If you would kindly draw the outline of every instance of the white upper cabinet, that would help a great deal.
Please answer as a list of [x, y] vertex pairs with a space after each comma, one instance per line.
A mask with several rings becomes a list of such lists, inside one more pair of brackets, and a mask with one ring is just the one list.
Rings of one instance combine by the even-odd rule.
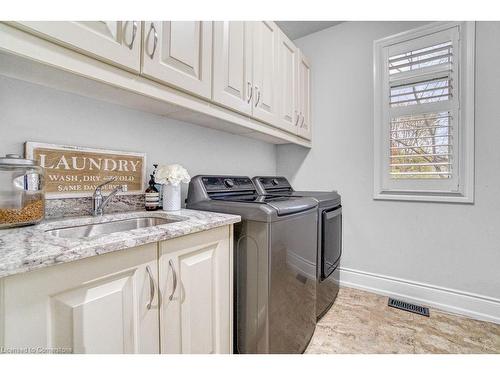
[[153, 243], [124, 251], [85, 259], [79, 261], [42, 269], [38, 271], [6, 278], [2, 280], [3, 286], [3, 346], [15, 348], [61, 348], [74, 353], [114, 354], [123, 353], [159, 353], [158, 287], [157, 281], [157, 244]]
[[310, 140], [312, 135], [311, 114], [311, 94], [310, 81], [311, 67], [305, 56], [300, 52], [298, 56], [298, 76], [299, 80], [298, 91], [298, 104], [299, 112], [298, 131], [298, 135], [309, 140]]
[[254, 105], [253, 112], [253, 117], [270, 124], [276, 124], [278, 116], [277, 105], [278, 107], [278, 72], [278, 40], [279, 28], [274, 22], [264, 21], [253, 22], [254, 31], [253, 34], [254, 38], [253, 45], [253, 101]]
[[160, 310], [160, 333], [161, 352], [165, 354], [214, 354], [232, 353], [232, 263], [231, 232], [227, 226], [192, 235], [174, 239], [160, 243], [159, 282], [162, 295]]
[[213, 94], [212, 100], [229, 108], [249, 115], [256, 119], [307, 139], [311, 139], [310, 106], [310, 67], [305, 57], [283, 32], [272, 22], [263, 21], [255, 22], [214, 22]]
[[297, 134], [297, 124], [299, 119], [298, 106], [298, 71], [297, 66], [299, 61], [298, 56], [299, 52], [297, 48], [282, 31], [279, 32], [278, 55], [278, 75], [279, 83], [278, 106], [278, 119], [277, 126], [294, 134]]
[[145, 22], [144, 31], [144, 41], [142, 74], [163, 83], [168, 84], [202, 97], [211, 99], [212, 67], [212, 22], [206, 21], [168, 21]]
[[15, 25], [23, 29], [83, 53], [136, 72], [140, 72], [141, 40], [141, 25], [140, 21], [80, 21], [76, 22], [68, 21], [30, 21], [28, 22], [15, 22]]
[[213, 100], [219, 104], [249, 115], [252, 113], [252, 96], [253, 92], [252, 71], [252, 23], [240, 21], [216, 21], [214, 25], [213, 81]]
[[[101, 90], [96, 83], [107, 84], [141, 96], [138, 101], [128, 105], [164, 115], [165, 107], [144, 103], [150, 99], [176, 106], [172, 119], [181, 115], [200, 125], [233, 131], [226, 127], [234, 125], [234, 132], [258, 137], [273, 143], [290, 142], [310, 146], [311, 130], [310, 66], [306, 58], [273, 21], [110, 21], [52, 22], [0, 22], [0, 37], [3, 51], [60, 70], [76, 74], [78, 77], [89, 78], [97, 85], [93, 89], [97, 98], [108, 97], [115, 103], [121, 100], [110, 90]], [[50, 86], [54, 82], [65, 90], [72, 85], [63, 83], [49, 75], [46, 79]], [[73, 92], [90, 91], [85, 88], [74, 87]], [[98, 63], [87, 58], [83, 54], [107, 63]], [[27, 75], [9, 67], [13, 74]], [[124, 73], [123, 68], [132, 73]], [[108, 64], [118, 67], [112, 69]]]

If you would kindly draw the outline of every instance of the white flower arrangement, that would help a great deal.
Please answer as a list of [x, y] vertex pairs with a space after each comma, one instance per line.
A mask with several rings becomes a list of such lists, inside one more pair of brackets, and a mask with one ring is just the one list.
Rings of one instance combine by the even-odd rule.
[[171, 165], [160, 165], [157, 169], [155, 176], [155, 182], [159, 184], [169, 184], [174, 186], [178, 186], [181, 182], [184, 183], [189, 183], [190, 177], [186, 169], [178, 164], [173, 164]]

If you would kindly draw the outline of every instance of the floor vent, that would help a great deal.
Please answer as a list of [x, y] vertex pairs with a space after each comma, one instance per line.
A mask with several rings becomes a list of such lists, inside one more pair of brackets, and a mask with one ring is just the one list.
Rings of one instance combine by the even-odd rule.
[[391, 307], [397, 308], [403, 310], [413, 313], [429, 317], [429, 308], [398, 300], [391, 298], [389, 298], [388, 302], [388, 306]]

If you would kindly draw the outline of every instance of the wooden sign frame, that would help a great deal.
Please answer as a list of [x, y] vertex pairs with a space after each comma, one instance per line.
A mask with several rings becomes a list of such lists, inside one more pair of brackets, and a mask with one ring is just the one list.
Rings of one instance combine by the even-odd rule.
[[[144, 193], [146, 173], [146, 153], [117, 151], [84, 147], [53, 144], [27, 141], [25, 145], [25, 157], [39, 161], [41, 166], [45, 168], [45, 179], [46, 199], [53, 199], [87, 197], [92, 196], [96, 185], [105, 181], [111, 177], [116, 177], [117, 181], [110, 184], [103, 188], [103, 192], [109, 191], [118, 185], [127, 185], [127, 191], [119, 194], [134, 195]], [[42, 150], [46, 154], [41, 154]]]

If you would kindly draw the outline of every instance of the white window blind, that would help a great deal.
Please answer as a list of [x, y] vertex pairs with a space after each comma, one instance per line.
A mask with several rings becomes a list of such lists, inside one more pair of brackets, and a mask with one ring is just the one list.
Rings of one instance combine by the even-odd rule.
[[387, 59], [387, 71], [385, 76], [388, 81], [389, 130], [387, 135], [389, 139], [389, 174], [391, 179], [453, 179], [455, 156], [454, 158], [453, 115], [457, 106], [454, 74], [458, 68], [454, 54], [458, 47], [458, 27], [416, 40], [399, 43], [388, 48]]
[[380, 138], [376, 140], [375, 152], [377, 152], [379, 185], [376, 189], [396, 193], [421, 193], [425, 194], [454, 193], [460, 192], [460, 180], [462, 152], [461, 137], [461, 76], [463, 48], [461, 44], [461, 31], [460, 22], [440, 29], [433, 28], [427, 33], [421, 29], [413, 35], [410, 31], [406, 37], [389, 38], [375, 43], [376, 73], [375, 91], [376, 119], [376, 132]]
[[392, 178], [450, 178], [452, 173], [453, 147], [453, 139], [451, 134], [450, 117], [448, 112], [394, 118], [391, 122], [390, 138], [391, 142], [390, 151], [390, 173]]

